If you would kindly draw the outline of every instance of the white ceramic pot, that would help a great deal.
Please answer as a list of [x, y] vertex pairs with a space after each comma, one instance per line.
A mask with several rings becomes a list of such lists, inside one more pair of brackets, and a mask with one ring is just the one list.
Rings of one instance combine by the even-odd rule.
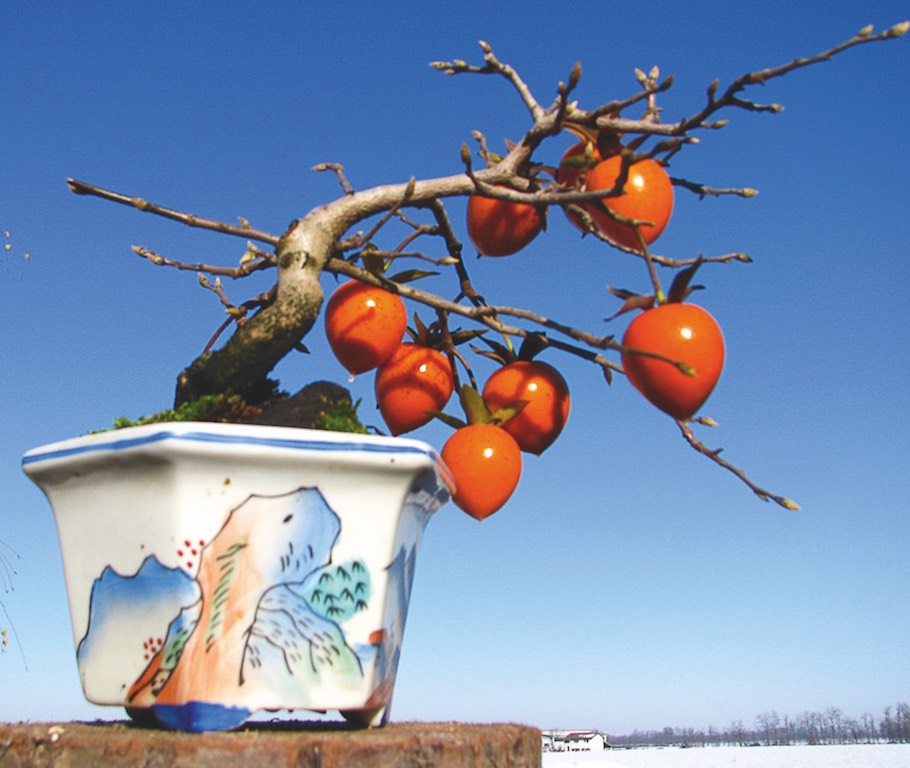
[[88, 701], [123, 706], [137, 719], [153, 717], [169, 728], [196, 731], [221, 730], [241, 725], [257, 709], [339, 710], [347, 719], [367, 726], [387, 722], [419, 541], [430, 515], [450, 498], [451, 478], [434, 449], [419, 441], [277, 427], [199, 423], [174, 423], [136, 427], [82, 437], [33, 449], [23, 457], [23, 470], [45, 493], [53, 509], [58, 530], [82, 686]]

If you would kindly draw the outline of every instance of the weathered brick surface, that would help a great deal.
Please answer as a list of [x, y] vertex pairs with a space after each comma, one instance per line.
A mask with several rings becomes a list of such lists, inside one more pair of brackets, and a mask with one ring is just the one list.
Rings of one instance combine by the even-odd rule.
[[539, 768], [541, 764], [541, 733], [535, 728], [508, 724], [479, 725], [452, 723], [394, 723], [380, 729], [362, 730], [303, 723], [253, 724], [242, 730], [226, 733], [188, 734], [142, 728], [130, 723], [86, 723], [0, 724], [0, 768], [18, 768], [26, 766], [64, 766], [74, 768], [106, 766], [143, 767], [199, 766], [217, 768], [263, 768], [274, 766], [304, 768]]

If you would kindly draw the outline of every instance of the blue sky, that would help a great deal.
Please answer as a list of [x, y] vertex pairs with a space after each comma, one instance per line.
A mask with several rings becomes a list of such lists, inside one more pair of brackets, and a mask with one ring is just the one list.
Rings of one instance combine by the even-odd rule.
[[[728, 364], [704, 411], [721, 425], [701, 435], [760, 483], [802, 505], [795, 514], [761, 502], [740, 482], [685, 446], [674, 424], [620, 379], [609, 389], [593, 366], [547, 353], [569, 379], [574, 404], [565, 433], [543, 457], [527, 457], [520, 486], [506, 508], [480, 524], [448, 505], [430, 522], [421, 551], [393, 709], [394, 719], [518, 721], [545, 727], [596, 727], [612, 733], [667, 726], [719, 726], [772, 709], [792, 715], [833, 705], [856, 717], [910, 697], [910, 634], [907, 385], [910, 370], [906, 240], [910, 40], [856, 48], [833, 61], [767, 84], [754, 97], [785, 104], [780, 115], [729, 113], [730, 124], [674, 158], [671, 173], [720, 186], [755, 186], [759, 197], [700, 201], [682, 191], [658, 251], [678, 258], [745, 250], [756, 263], [701, 269], [699, 302], [716, 316], [726, 336]], [[90, 706], [81, 697], [53, 517], [43, 496], [20, 472], [24, 450], [169, 406], [177, 372], [193, 359], [223, 319], [218, 302], [189, 275], [155, 268], [131, 254], [134, 242], [181, 260], [235, 264], [245, 242], [194, 230], [67, 191], [67, 175], [227, 222], [244, 216], [257, 227], [280, 234], [292, 219], [339, 194], [335, 179], [308, 170], [319, 161], [341, 162], [356, 188], [460, 171], [459, 147], [480, 129], [494, 147], [528, 129], [526, 112], [503, 80], [478, 77], [447, 78], [426, 66], [436, 59], [481, 60], [476, 40], [485, 38], [547, 104], [576, 61], [584, 68], [577, 96], [586, 108], [635, 92], [634, 67], [675, 74], [675, 84], [662, 100], [667, 121], [700, 108], [708, 83], [826, 49], [870, 23], [881, 29], [910, 17], [906, 2], [771, 2], [758, 5], [732, 3], [593, 4], [589, 10], [549, 3], [259, 4], [6, 3], [0, 15], [0, 229], [11, 232], [0, 262], [4, 373], [0, 381], [0, 539], [14, 568], [0, 623], [17, 631], [0, 660], [0, 720], [121, 717], [119, 710]], [[516, 257], [471, 264], [473, 279], [494, 302], [530, 307], [597, 332], [622, 331], [602, 323], [617, 308], [605, 285], [647, 289], [641, 264], [584, 239], [554, 210], [549, 231]], [[278, 373], [289, 390], [318, 378], [346, 379], [317, 328], [306, 340], [314, 354], [283, 363]], [[366, 418], [378, 423], [368, 375], [351, 385]], [[441, 448], [447, 428], [432, 425], [414, 435]], [[544, 148], [541, 159], [556, 161], [569, 137]], [[449, 214], [461, 223], [464, 202], [452, 201]], [[230, 285], [231, 296], [245, 298], [244, 285]]]

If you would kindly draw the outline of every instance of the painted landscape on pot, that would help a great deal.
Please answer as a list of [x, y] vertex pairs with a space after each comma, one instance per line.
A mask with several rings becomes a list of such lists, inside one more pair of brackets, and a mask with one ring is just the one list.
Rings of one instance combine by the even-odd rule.
[[[335, 564], [331, 555], [341, 532], [341, 522], [317, 488], [302, 488], [280, 496], [253, 495], [230, 512], [225, 523], [211, 542], [180, 542], [181, 567], [168, 568], [151, 554], [134, 575], [121, 575], [108, 566], [93, 584], [88, 629], [77, 650], [82, 679], [113, 663], [125, 668], [105, 671], [104, 679], [112, 681], [107, 696], [130, 707], [155, 709], [205, 701], [238, 708], [238, 721], [245, 719], [251, 710], [265, 706], [306, 708], [322, 690], [357, 690], [374, 669], [377, 692], [390, 687], [398, 654], [397, 640], [379, 624], [365, 642], [351, 644], [342, 625], [369, 608], [374, 582], [365, 563], [358, 558]], [[385, 621], [404, 623], [413, 554], [402, 551], [386, 569], [389, 581], [391, 614]], [[135, 646], [138, 654], [120, 654], [125, 644]]]

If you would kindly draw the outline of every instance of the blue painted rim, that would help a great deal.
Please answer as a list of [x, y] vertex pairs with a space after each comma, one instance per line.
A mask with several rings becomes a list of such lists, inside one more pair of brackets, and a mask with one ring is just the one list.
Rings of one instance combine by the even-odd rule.
[[248, 445], [300, 451], [321, 452], [333, 451], [421, 455], [441, 465], [441, 459], [434, 449], [416, 442], [400, 442], [393, 444], [378, 441], [334, 440], [322, 440], [314, 438], [246, 435], [199, 431], [183, 431], [162, 429], [151, 433], [136, 437], [113, 438], [106, 441], [47, 450], [39, 448], [26, 454], [21, 461], [23, 466], [46, 461], [93, 453], [123, 451], [142, 446], [173, 440], [202, 443], [236, 445]]

